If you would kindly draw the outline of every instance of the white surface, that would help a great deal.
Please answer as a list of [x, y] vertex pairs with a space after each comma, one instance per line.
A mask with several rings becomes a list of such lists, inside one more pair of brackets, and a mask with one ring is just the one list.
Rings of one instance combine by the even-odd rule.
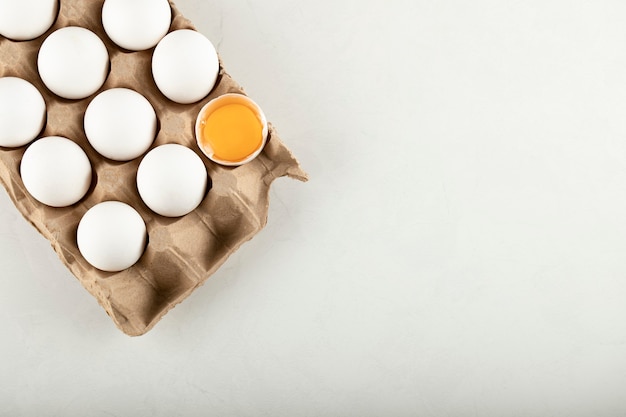
[[267, 228], [243, 247], [204, 286], [166, 316], [148, 335], [133, 339], [123, 335], [57, 259], [49, 246], [0, 193], [0, 309], [1, 355], [0, 416], [108, 416], [147, 415], [160, 416], [618, 416], [626, 413], [626, 122], [626, 3], [617, 0], [439, 1], [397, 1], [178, 0], [178, 7], [215, 43], [229, 71], [257, 101], [312, 177], [306, 185], [283, 178], [274, 184]]

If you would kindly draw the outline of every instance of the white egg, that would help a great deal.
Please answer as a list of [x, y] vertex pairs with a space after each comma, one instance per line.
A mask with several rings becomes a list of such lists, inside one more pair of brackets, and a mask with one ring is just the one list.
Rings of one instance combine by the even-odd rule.
[[69, 99], [82, 99], [94, 94], [104, 83], [107, 77], [109, 68], [109, 58], [107, 50], [103, 42], [96, 34], [85, 28], [71, 26], [57, 30], [47, 37], [40, 49], [37, 62], [40, 75], [46, 87], [58, 96]]
[[41, 94], [37, 88], [27, 81], [16, 77], [4, 77], [0, 79], [0, 146], [9, 147], [19, 147], [24, 145], [36, 138], [43, 129], [46, 119], [46, 104]]
[[140, 94], [132, 90], [124, 88], [113, 88], [105, 91], [96, 96], [89, 105], [85, 113], [84, 122], [85, 133], [90, 143], [98, 153], [106, 157], [118, 161], [128, 161], [139, 156], [148, 150], [155, 138], [157, 127], [157, 117], [154, 109], [148, 100]]
[[58, 11], [58, 0], [0, 0], [0, 35], [16, 41], [32, 40], [44, 34], [53, 24], [56, 19]]
[[161, 40], [155, 49], [152, 60], [152, 70], [154, 79], [159, 89], [168, 99], [181, 104], [188, 104], [196, 102], [208, 95], [215, 85], [219, 71], [219, 59], [213, 44], [204, 36], [196, 31], [184, 29], [171, 32]]
[[199, 156], [187, 147], [177, 144], [165, 144], [157, 147], [149, 152], [139, 165], [137, 176], [137, 185], [140, 196], [146, 205], [153, 211], [163, 216], [170, 217], [178, 217], [183, 216], [194, 210], [204, 199], [208, 182], [208, 177], [205, 166]]
[[81, 147], [69, 139], [62, 137], [52, 136], [40, 139], [32, 143], [26, 150], [21, 161], [20, 172], [23, 183], [29, 193], [38, 201], [51, 207], [62, 207], [69, 206], [77, 202], [85, 196], [91, 184], [92, 172], [90, 161]]
[[133, 51], [139, 51], [153, 48], [167, 33], [171, 23], [171, 8], [167, 0], [105, 0], [102, 10], [102, 20], [105, 31], [114, 43], [123, 48]]
[[108, 272], [116, 272], [124, 270], [135, 264], [145, 251], [147, 239], [146, 227], [142, 218], [136, 210], [127, 204], [116, 201], [107, 201], [96, 205], [86, 212], [79, 223], [77, 231], [77, 245], [80, 252], [87, 262], [96, 268]]

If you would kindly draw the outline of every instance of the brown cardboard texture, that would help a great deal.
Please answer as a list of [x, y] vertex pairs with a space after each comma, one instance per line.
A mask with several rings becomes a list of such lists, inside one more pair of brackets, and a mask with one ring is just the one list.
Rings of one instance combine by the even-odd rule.
[[[61, 0], [59, 15], [54, 25], [47, 33], [32, 41], [16, 42], [0, 37], [0, 77], [13, 76], [23, 78], [35, 85], [43, 95], [47, 105], [47, 124], [40, 136], [64, 136], [76, 142], [85, 150], [93, 166], [93, 184], [85, 197], [75, 205], [64, 208], [54, 208], [43, 205], [30, 196], [20, 178], [19, 165], [26, 148], [0, 148], [0, 179], [18, 210], [49, 241], [63, 263], [98, 301], [119, 328], [128, 335], [140, 335], [150, 330], [164, 314], [188, 296], [214, 273], [242, 244], [250, 239], [264, 227], [267, 221], [269, 188], [274, 179], [284, 176], [306, 181], [307, 175], [271, 125], [268, 143], [259, 157], [247, 164], [236, 168], [219, 166], [204, 156], [195, 143], [194, 126], [197, 114], [210, 99], [229, 92], [243, 93], [242, 88], [220, 67], [218, 82], [210, 95], [195, 104], [181, 105], [170, 101], [157, 89], [151, 74], [152, 49], [140, 52], [131, 52], [120, 49], [106, 36], [101, 23], [102, 0]], [[83, 114], [95, 95], [102, 91], [117, 87], [130, 88], [144, 95], [155, 108], [159, 121], [159, 130], [152, 148], [167, 143], [178, 143], [189, 147], [202, 157], [210, 178], [211, 187], [199, 208], [184, 217], [168, 218], [154, 214], [140, 199], [136, 186], [136, 172], [142, 157], [125, 163], [111, 161], [101, 156], [90, 146], [83, 129]], [[45, 38], [55, 30], [67, 26], [80, 26], [95, 32], [107, 46], [111, 62], [110, 73], [103, 87], [93, 96], [77, 101], [63, 99], [50, 92], [43, 84], [37, 72], [37, 54]], [[146, 251], [137, 264], [119, 273], [105, 273], [94, 268], [81, 256], [76, 243], [76, 233], [79, 221], [88, 209], [101, 202], [109, 200], [123, 201], [135, 208], [146, 222], [149, 239]], [[196, 29], [172, 4], [173, 19], [170, 31], [181, 29]]]

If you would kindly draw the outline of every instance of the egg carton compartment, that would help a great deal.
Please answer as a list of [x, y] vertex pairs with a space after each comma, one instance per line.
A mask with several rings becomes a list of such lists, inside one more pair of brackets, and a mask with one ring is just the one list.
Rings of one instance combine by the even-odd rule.
[[[92, 184], [86, 196], [71, 207], [54, 208], [43, 205], [30, 196], [20, 178], [19, 165], [27, 146], [16, 148], [0, 148], [0, 180], [17, 208], [30, 223], [49, 240], [60, 259], [98, 301], [119, 328], [128, 335], [140, 335], [150, 330], [162, 316], [204, 282], [242, 245], [262, 229], [267, 221], [269, 187], [275, 178], [286, 176], [305, 181], [308, 177], [270, 124], [268, 141], [262, 153], [253, 161], [233, 169], [215, 164], [202, 154], [196, 143], [194, 129], [196, 118], [201, 108], [210, 100], [225, 93], [244, 93], [241, 87], [230, 77], [221, 64], [216, 86], [207, 97], [196, 103], [184, 105], [171, 102], [159, 91], [152, 77], [151, 64], [153, 48], [145, 51], [131, 52], [120, 48], [107, 37], [101, 22], [101, 12], [104, 0], [60, 0], [57, 20], [45, 34], [31, 41], [13, 41], [0, 36], [0, 77], [13, 76], [29, 80], [42, 94], [47, 104], [47, 121], [41, 136], [64, 136], [76, 142], [87, 153], [93, 168]], [[139, 197], [136, 184], [137, 169], [143, 156], [127, 162], [116, 162], [103, 157], [92, 148], [85, 135], [83, 121], [86, 108], [94, 97], [101, 92], [115, 87], [125, 87], [136, 91], [146, 97], [156, 111], [158, 122], [157, 136], [150, 149], [166, 143], [175, 143], [187, 146], [201, 157], [209, 176], [209, 188], [203, 201], [195, 210], [183, 217], [167, 218], [152, 212]], [[69, 100], [58, 97], [46, 88], [37, 71], [37, 59], [39, 48], [48, 35], [58, 29], [66, 26], [78, 26], [91, 30], [105, 43], [110, 59], [110, 70], [105, 83], [93, 96], [80, 100]], [[82, 256], [77, 248], [76, 233], [80, 220], [87, 210], [99, 203], [112, 200], [122, 201], [138, 211], [146, 224], [148, 240], [145, 252], [135, 265], [121, 272], [107, 273], [94, 268]], [[171, 3], [172, 18], [171, 30], [196, 29]]]

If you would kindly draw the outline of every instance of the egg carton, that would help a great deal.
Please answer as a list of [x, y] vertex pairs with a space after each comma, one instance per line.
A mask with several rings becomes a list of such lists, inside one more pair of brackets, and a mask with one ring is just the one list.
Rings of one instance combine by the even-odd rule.
[[[0, 36], [0, 77], [13, 76], [27, 80], [39, 89], [47, 104], [47, 123], [40, 136], [64, 136], [76, 142], [87, 153], [93, 168], [93, 181], [87, 195], [71, 207], [55, 208], [43, 205], [29, 195], [20, 177], [19, 165], [26, 148], [0, 148], [0, 180], [18, 210], [51, 244], [61, 261], [97, 300], [119, 329], [131, 336], [145, 334], [172, 308], [182, 301], [207, 280], [241, 245], [256, 235], [266, 225], [269, 203], [269, 188], [276, 178], [287, 176], [306, 182], [307, 176], [293, 155], [280, 139], [270, 123], [268, 141], [262, 153], [253, 161], [235, 168], [215, 164], [202, 154], [195, 142], [194, 127], [198, 113], [207, 101], [226, 93], [245, 93], [224, 69], [221, 61], [217, 83], [209, 95], [197, 103], [182, 105], [170, 101], [158, 90], [151, 73], [152, 50], [132, 52], [121, 49], [107, 37], [101, 22], [102, 0], [60, 0], [57, 20], [45, 34], [31, 41], [15, 42]], [[209, 190], [200, 206], [188, 215], [178, 218], [163, 217], [151, 211], [140, 198], [136, 186], [137, 169], [142, 157], [126, 162], [116, 162], [102, 157], [90, 146], [83, 129], [83, 118], [87, 106], [98, 92], [117, 87], [131, 88], [146, 97], [155, 109], [159, 122], [158, 132], [151, 149], [162, 144], [177, 143], [188, 147], [201, 156], [210, 178]], [[37, 55], [42, 43], [51, 32], [66, 26], [78, 26], [86, 28], [97, 34], [107, 47], [110, 59], [110, 72], [104, 85], [93, 95], [83, 100], [69, 100], [58, 97], [45, 87], [37, 71]], [[148, 243], [144, 254], [134, 266], [117, 273], [103, 272], [90, 265], [81, 255], [77, 247], [76, 234], [79, 221], [87, 210], [99, 203], [112, 200], [127, 203], [138, 211], [147, 225]], [[196, 30], [171, 1], [172, 15], [171, 31], [182, 29]]]

